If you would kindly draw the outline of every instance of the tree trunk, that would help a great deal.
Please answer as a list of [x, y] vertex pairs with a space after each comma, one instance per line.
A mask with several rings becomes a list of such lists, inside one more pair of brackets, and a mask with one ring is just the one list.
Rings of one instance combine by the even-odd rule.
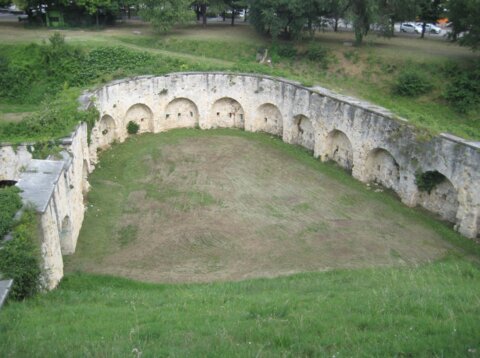
[[244, 17], [244, 22], [247, 22], [247, 16], [248, 8], [245, 8]]
[[234, 26], [235, 20], [235, 9], [232, 9], [232, 15], [231, 22], [231, 26]]
[[226, 20], [226, 13], [224, 10], [222, 13], [222, 19], [224, 23]]
[[99, 27], [99, 15], [98, 10], [97, 8], [96, 15], [96, 26]]
[[423, 22], [422, 26], [422, 30], [421, 37], [423, 39], [425, 35], [426, 26], [426, 22]]
[[334, 30], [334, 32], [338, 32], [338, 29], [339, 17], [335, 17]]
[[201, 17], [201, 10], [200, 5], [196, 5], [195, 8], [196, 15], [197, 19], [197, 22], [200, 21]]
[[205, 26], [207, 25], [207, 6], [206, 4], [202, 4], [201, 7], [202, 12], [202, 16], [203, 22], [202, 20], [203, 26]]

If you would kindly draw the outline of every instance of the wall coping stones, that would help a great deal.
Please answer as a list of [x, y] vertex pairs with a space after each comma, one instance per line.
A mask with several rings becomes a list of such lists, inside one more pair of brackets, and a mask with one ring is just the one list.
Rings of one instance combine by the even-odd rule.
[[13, 283], [13, 280], [9, 279], [11, 280], [6, 280], [0, 281], [0, 308], [2, 307], [8, 295]]
[[16, 186], [22, 190], [20, 194], [24, 202], [33, 204], [37, 212], [44, 213], [47, 207], [59, 178], [64, 168], [64, 161], [42, 160], [33, 159], [22, 174]]

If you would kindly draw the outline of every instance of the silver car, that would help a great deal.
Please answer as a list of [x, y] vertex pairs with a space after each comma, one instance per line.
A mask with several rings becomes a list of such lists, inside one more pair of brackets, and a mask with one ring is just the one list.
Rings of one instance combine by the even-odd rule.
[[403, 32], [412, 33], [416, 33], [420, 34], [422, 32], [422, 28], [412, 23], [402, 23], [400, 26], [400, 31]]

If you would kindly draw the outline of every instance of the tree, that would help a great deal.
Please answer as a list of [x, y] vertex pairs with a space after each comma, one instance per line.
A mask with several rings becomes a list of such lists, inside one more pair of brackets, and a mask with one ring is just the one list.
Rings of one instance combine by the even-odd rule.
[[379, 0], [379, 17], [376, 22], [380, 25], [380, 29], [383, 35], [387, 37], [392, 37], [394, 34], [394, 25], [396, 22], [409, 20], [414, 19], [417, 15], [419, 11], [418, 0]]
[[146, 0], [141, 3], [140, 16], [145, 20], [151, 22], [155, 30], [161, 32], [165, 32], [171, 29], [176, 24], [188, 22], [192, 18], [192, 14], [190, 6], [191, 2], [190, 0]]
[[309, 17], [313, 16], [308, 11], [310, 2], [315, 0], [250, 0], [250, 21], [256, 28], [260, 32], [269, 34], [275, 39], [281, 36], [288, 38], [298, 38], [301, 34], [304, 27], [308, 22]]
[[355, 36], [355, 43], [357, 46], [361, 44], [365, 35], [367, 35], [371, 25], [375, 16], [378, 12], [379, 7], [378, 1], [374, 0], [351, 0], [350, 12], [351, 12], [353, 19], [353, 24]]
[[231, 21], [231, 25], [234, 26], [235, 20], [235, 15], [241, 10], [246, 8], [247, 6], [245, 1], [237, 0], [224, 0], [224, 4], [229, 8], [232, 14]]
[[421, 38], [424, 38], [427, 23], [436, 23], [441, 16], [444, 12], [444, 8], [441, 0], [424, 0], [420, 2], [420, 10], [419, 17], [423, 24], [422, 29]]
[[116, 1], [108, 0], [76, 0], [76, 5], [83, 8], [91, 15], [95, 15], [95, 21], [97, 26], [100, 26], [99, 19], [99, 14], [101, 10], [108, 10], [112, 12], [118, 11], [118, 4]]
[[[460, 45], [471, 47], [474, 51], [480, 49], [480, 0], [451, 0], [446, 3], [449, 19], [452, 23], [452, 32], [451, 36], [454, 41], [459, 39]], [[460, 37], [460, 39], [458, 35], [464, 35]]]
[[194, 6], [197, 17], [197, 22], [201, 18], [204, 26], [208, 25], [207, 24], [207, 12], [210, 11], [218, 12], [219, 13], [225, 10], [226, 5], [224, 0], [198, 0], [194, 2], [193, 1], [192, 6]]
[[351, 5], [351, 0], [324, 0], [327, 16], [334, 20], [334, 32], [338, 32], [338, 25], [340, 18], [344, 17], [347, 11]]

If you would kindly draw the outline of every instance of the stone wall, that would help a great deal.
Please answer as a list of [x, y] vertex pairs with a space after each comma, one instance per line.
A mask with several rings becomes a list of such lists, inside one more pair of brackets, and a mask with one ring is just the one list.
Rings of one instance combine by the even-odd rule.
[[[300, 145], [312, 151], [314, 156], [323, 161], [333, 160], [351, 172], [354, 177], [364, 182], [373, 181], [395, 191], [407, 206], [420, 205], [454, 224], [456, 229], [466, 237], [477, 238], [480, 227], [480, 143], [471, 142], [446, 134], [429, 138], [401, 119], [384, 109], [359, 100], [339, 95], [322, 88], [306, 88], [294, 82], [258, 75], [238, 75], [222, 73], [179, 73], [156, 77], [145, 76], [113, 82], [89, 94], [100, 112], [102, 120], [95, 126], [90, 155], [95, 162], [97, 148], [103, 148], [114, 140], [123, 141], [127, 136], [126, 125], [131, 119], [140, 124], [142, 132], [150, 131], [156, 133], [170, 129], [197, 126], [203, 129], [226, 127], [242, 128], [248, 131], [262, 131], [282, 137], [285, 142]], [[444, 175], [444, 181], [429, 193], [420, 191], [416, 184], [416, 176], [429, 171], [436, 171]]]
[[[45, 160], [30, 159], [26, 161], [23, 150], [16, 149], [16, 155], [11, 157], [11, 164], [10, 169], [2, 171], [6, 180], [17, 180], [17, 186], [22, 190], [21, 195], [25, 204], [34, 206], [39, 218], [39, 230], [40, 250], [42, 258], [42, 286], [47, 289], [53, 289], [63, 277], [63, 256], [74, 253], [84, 214], [84, 203], [83, 198], [88, 186], [85, 173], [89, 171], [89, 152], [87, 142], [87, 124], [80, 124], [70, 137], [63, 139], [62, 144], [64, 150], [61, 154], [61, 158], [49, 158]], [[31, 145], [30, 151], [34, 150], [34, 145]], [[21, 169], [16, 170], [21, 164]]]
[[[0, 180], [14, 180], [23, 191], [24, 202], [33, 202], [40, 216], [44, 279], [45, 287], [54, 288], [63, 275], [63, 255], [74, 253], [84, 214], [84, 197], [89, 187], [87, 178], [97, 161], [97, 151], [108, 147], [114, 141], [123, 142], [128, 136], [126, 126], [130, 120], [140, 125], [140, 133], [151, 132], [157, 133], [175, 128], [189, 128], [198, 127], [204, 129], [230, 127], [263, 132], [282, 137], [285, 142], [300, 145], [312, 151], [313, 155], [323, 161], [333, 160], [362, 182], [375, 182], [396, 192], [407, 206], [420, 205], [455, 224], [455, 229], [466, 237], [478, 238], [480, 226], [480, 144], [445, 134], [427, 139], [406, 121], [396, 117], [386, 110], [361, 101], [336, 94], [322, 88], [305, 88], [297, 83], [275, 78], [255, 75], [237, 75], [221, 73], [180, 73], [157, 77], [148, 76], [115, 81], [95, 91], [83, 95], [80, 100], [84, 109], [94, 104], [101, 114], [91, 133], [91, 143], [87, 144], [87, 124], [80, 124], [71, 136], [63, 140], [62, 159], [33, 160], [31, 153], [35, 149], [31, 144], [14, 147], [6, 145], [0, 146]], [[429, 192], [420, 191], [416, 184], [416, 176], [429, 172], [439, 172], [444, 180]]]

